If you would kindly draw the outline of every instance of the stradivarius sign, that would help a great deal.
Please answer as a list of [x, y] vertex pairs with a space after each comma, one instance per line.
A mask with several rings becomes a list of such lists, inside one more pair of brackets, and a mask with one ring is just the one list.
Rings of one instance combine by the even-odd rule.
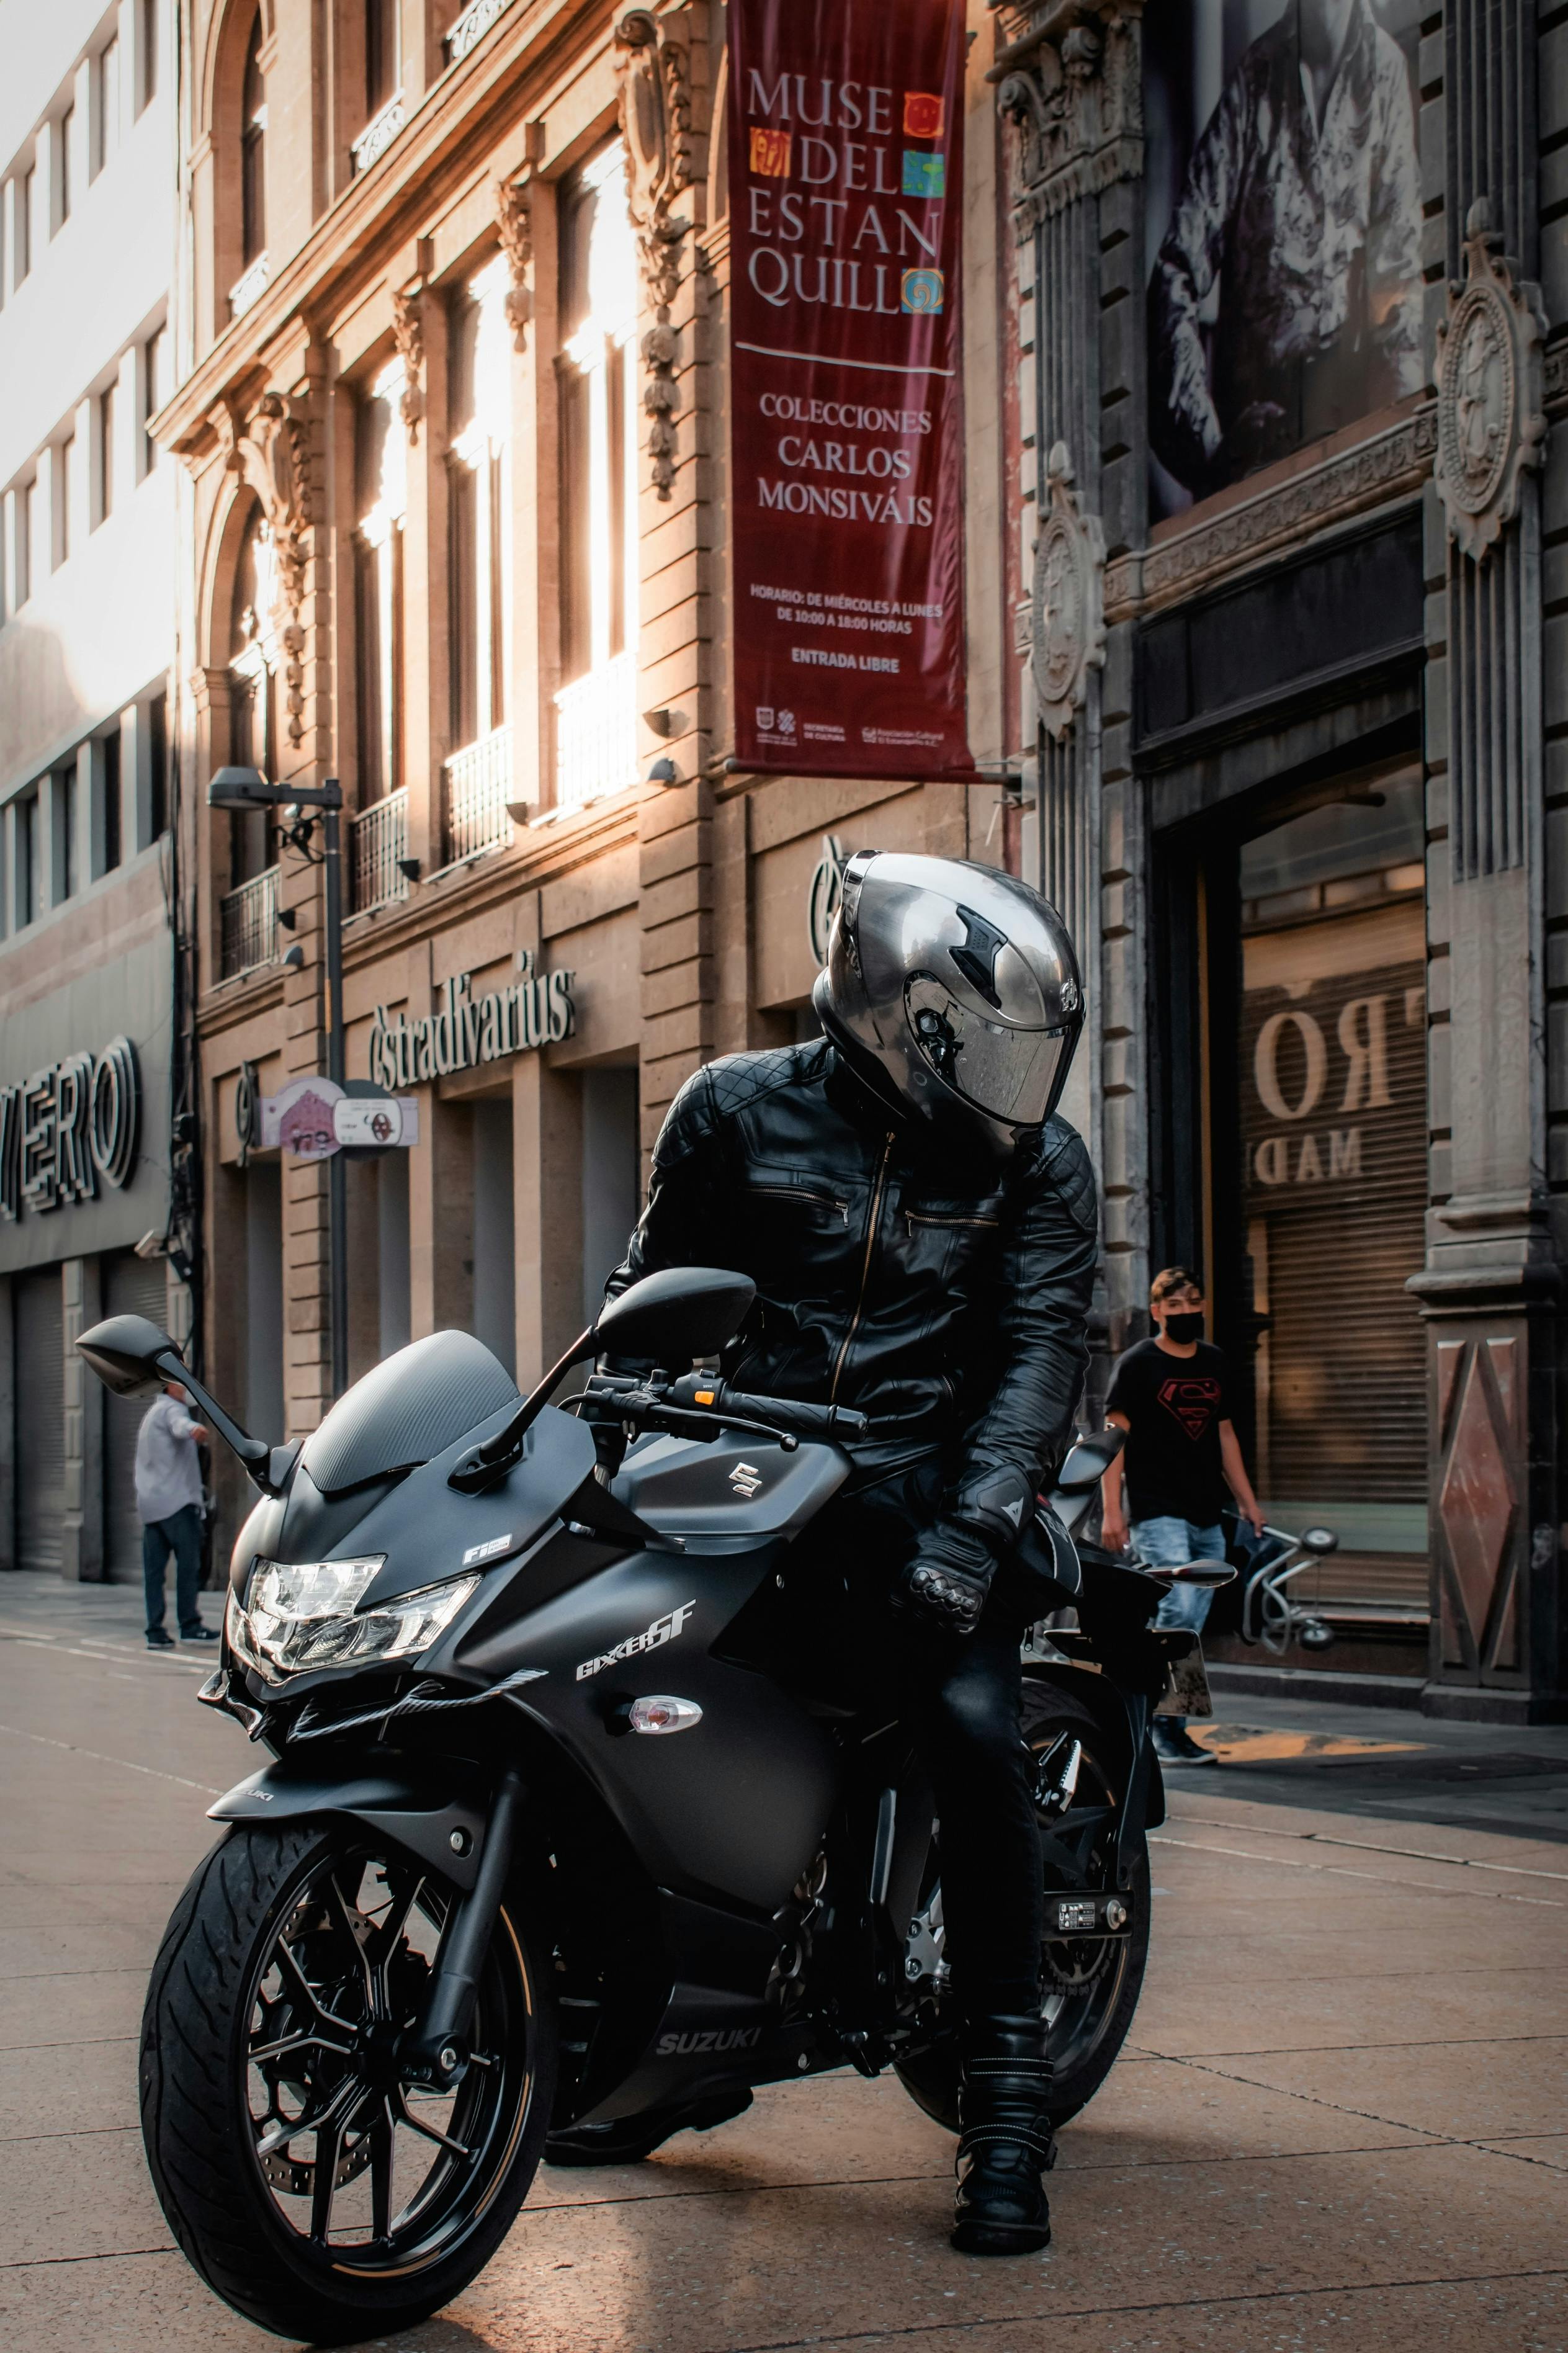
[[536, 972], [529, 951], [519, 955], [520, 977], [515, 983], [476, 999], [471, 996], [471, 975], [454, 975], [442, 985], [444, 1001], [439, 1011], [413, 1022], [377, 1007], [370, 1038], [369, 1077], [391, 1091], [569, 1039], [575, 1025], [572, 971]]

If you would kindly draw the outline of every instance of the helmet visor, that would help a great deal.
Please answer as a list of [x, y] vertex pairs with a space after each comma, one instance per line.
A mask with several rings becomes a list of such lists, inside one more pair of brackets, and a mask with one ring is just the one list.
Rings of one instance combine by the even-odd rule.
[[934, 975], [913, 976], [905, 991], [910, 1029], [921, 1055], [943, 1084], [968, 1104], [1003, 1124], [1026, 1128], [1040, 1125], [1051, 1113], [1076, 1040], [1077, 1024], [1054, 1029], [1020, 1030], [985, 1018], [959, 1001]]

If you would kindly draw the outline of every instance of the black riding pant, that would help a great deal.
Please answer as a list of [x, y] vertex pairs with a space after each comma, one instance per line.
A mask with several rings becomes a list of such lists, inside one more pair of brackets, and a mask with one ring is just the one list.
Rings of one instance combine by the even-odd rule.
[[1042, 1854], [1021, 1723], [1021, 1608], [1008, 1599], [1004, 1568], [974, 1633], [963, 1639], [892, 1611], [889, 1598], [923, 1529], [937, 1514], [942, 1482], [939, 1468], [929, 1463], [832, 1502], [804, 1540], [811, 1558], [790, 1580], [796, 1600], [809, 1608], [813, 1649], [830, 1643], [855, 1698], [889, 1704], [911, 1735], [932, 1785], [938, 1819], [945, 1944], [954, 1993], [971, 2016], [1032, 2011], [1037, 2007], [1043, 1926]]

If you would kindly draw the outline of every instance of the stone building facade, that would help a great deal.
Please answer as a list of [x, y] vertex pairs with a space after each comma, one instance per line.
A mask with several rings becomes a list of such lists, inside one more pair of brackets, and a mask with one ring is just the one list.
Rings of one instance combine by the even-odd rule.
[[1568, 712], [1562, 638], [1568, 480], [1568, 260], [1561, 164], [1568, 111], [1568, 30], [1558, 12], [1517, 0], [1142, 7], [1140, 0], [1046, 0], [1000, 6], [993, 87], [1010, 130], [1028, 598], [1021, 602], [1044, 790], [1043, 880], [1076, 923], [1099, 981], [1093, 1055], [1080, 1103], [1104, 1182], [1107, 1353], [1140, 1334], [1151, 1269], [1183, 1261], [1205, 1272], [1263, 1496], [1339, 1526], [1342, 1548], [1319, 1586], [1340, 1658], [1422, 1674], [1429, 1710], [1510, 1720], [1561, 1715], [1564, 1704], [1562, 1279], [1568, 1236]]
[[[347, 1169], [352, 1376], [407, 1338], [452, 1323], [476, 1329], [526, 1382], [575, 1334], [637, 1216], [646, 1155], [678, 1086], [707, 1057], [808, 1033], [812, 915], [831, 899], [834, 859], [864, 845], [1017, 859], [1016, 789], [752, 778], [730, 760], [727, 366], [728, 224], [721, 135], [722, 8], [354, 0], [195, 0], [186, 18], [195, 352], [157, 431], [191, 477], [195, 514], [184, 722], [196, 799], [207, 1373], [260, 1430], [310, 1429], [330, 1399], [327, 1176], [321, 1166], [261, 1147], [249, 1106], [325, 1068], [321, 842], [204, 807], [211, 774], [236, 760], [281, 781], [342, 780], [349, 891], [344, 988], [349, 1080], [386, 1072], [417, 1108], [418, 1143]], [[983, 74], [972, 73], [966, 188], [971, 743], [992, 773], [1017, 766], [1005, 412], [1011, 395], [997, 229], [1002, 132]], [[570, 997], [569, 1036], [536, 1012]]]

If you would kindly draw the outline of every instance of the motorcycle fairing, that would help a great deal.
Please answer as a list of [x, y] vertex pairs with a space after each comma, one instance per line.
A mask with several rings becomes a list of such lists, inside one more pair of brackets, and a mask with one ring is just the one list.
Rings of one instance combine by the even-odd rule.
[[207, 1810], [209, 1819], [224, 1822], [256, 1820], [273, 1826], [288, 1820], [332, 1816], [358, 1820], [467, 1891], [474, 1883], [489, 1810], [489, 1791], [485, 1778], [446, 1759], [392, 1757], [367, 1761], [346, 1773], [342, 1757], [321, 1756], [296, 1759], [284, 1756], [237, 1785]]
[[826, 1441], [805, 1441], [787, 1450], [775, 1439], [722, 1433], [705, 1442], [666, 1434], [646, 1436], [631, 1448], [610, 1492], [663, 1534], [682, 1538], [753, 1543], [763, 1537], [791, 1538], [807, 1525], [849, 1475], [850, 1461], [838, 1446]]

